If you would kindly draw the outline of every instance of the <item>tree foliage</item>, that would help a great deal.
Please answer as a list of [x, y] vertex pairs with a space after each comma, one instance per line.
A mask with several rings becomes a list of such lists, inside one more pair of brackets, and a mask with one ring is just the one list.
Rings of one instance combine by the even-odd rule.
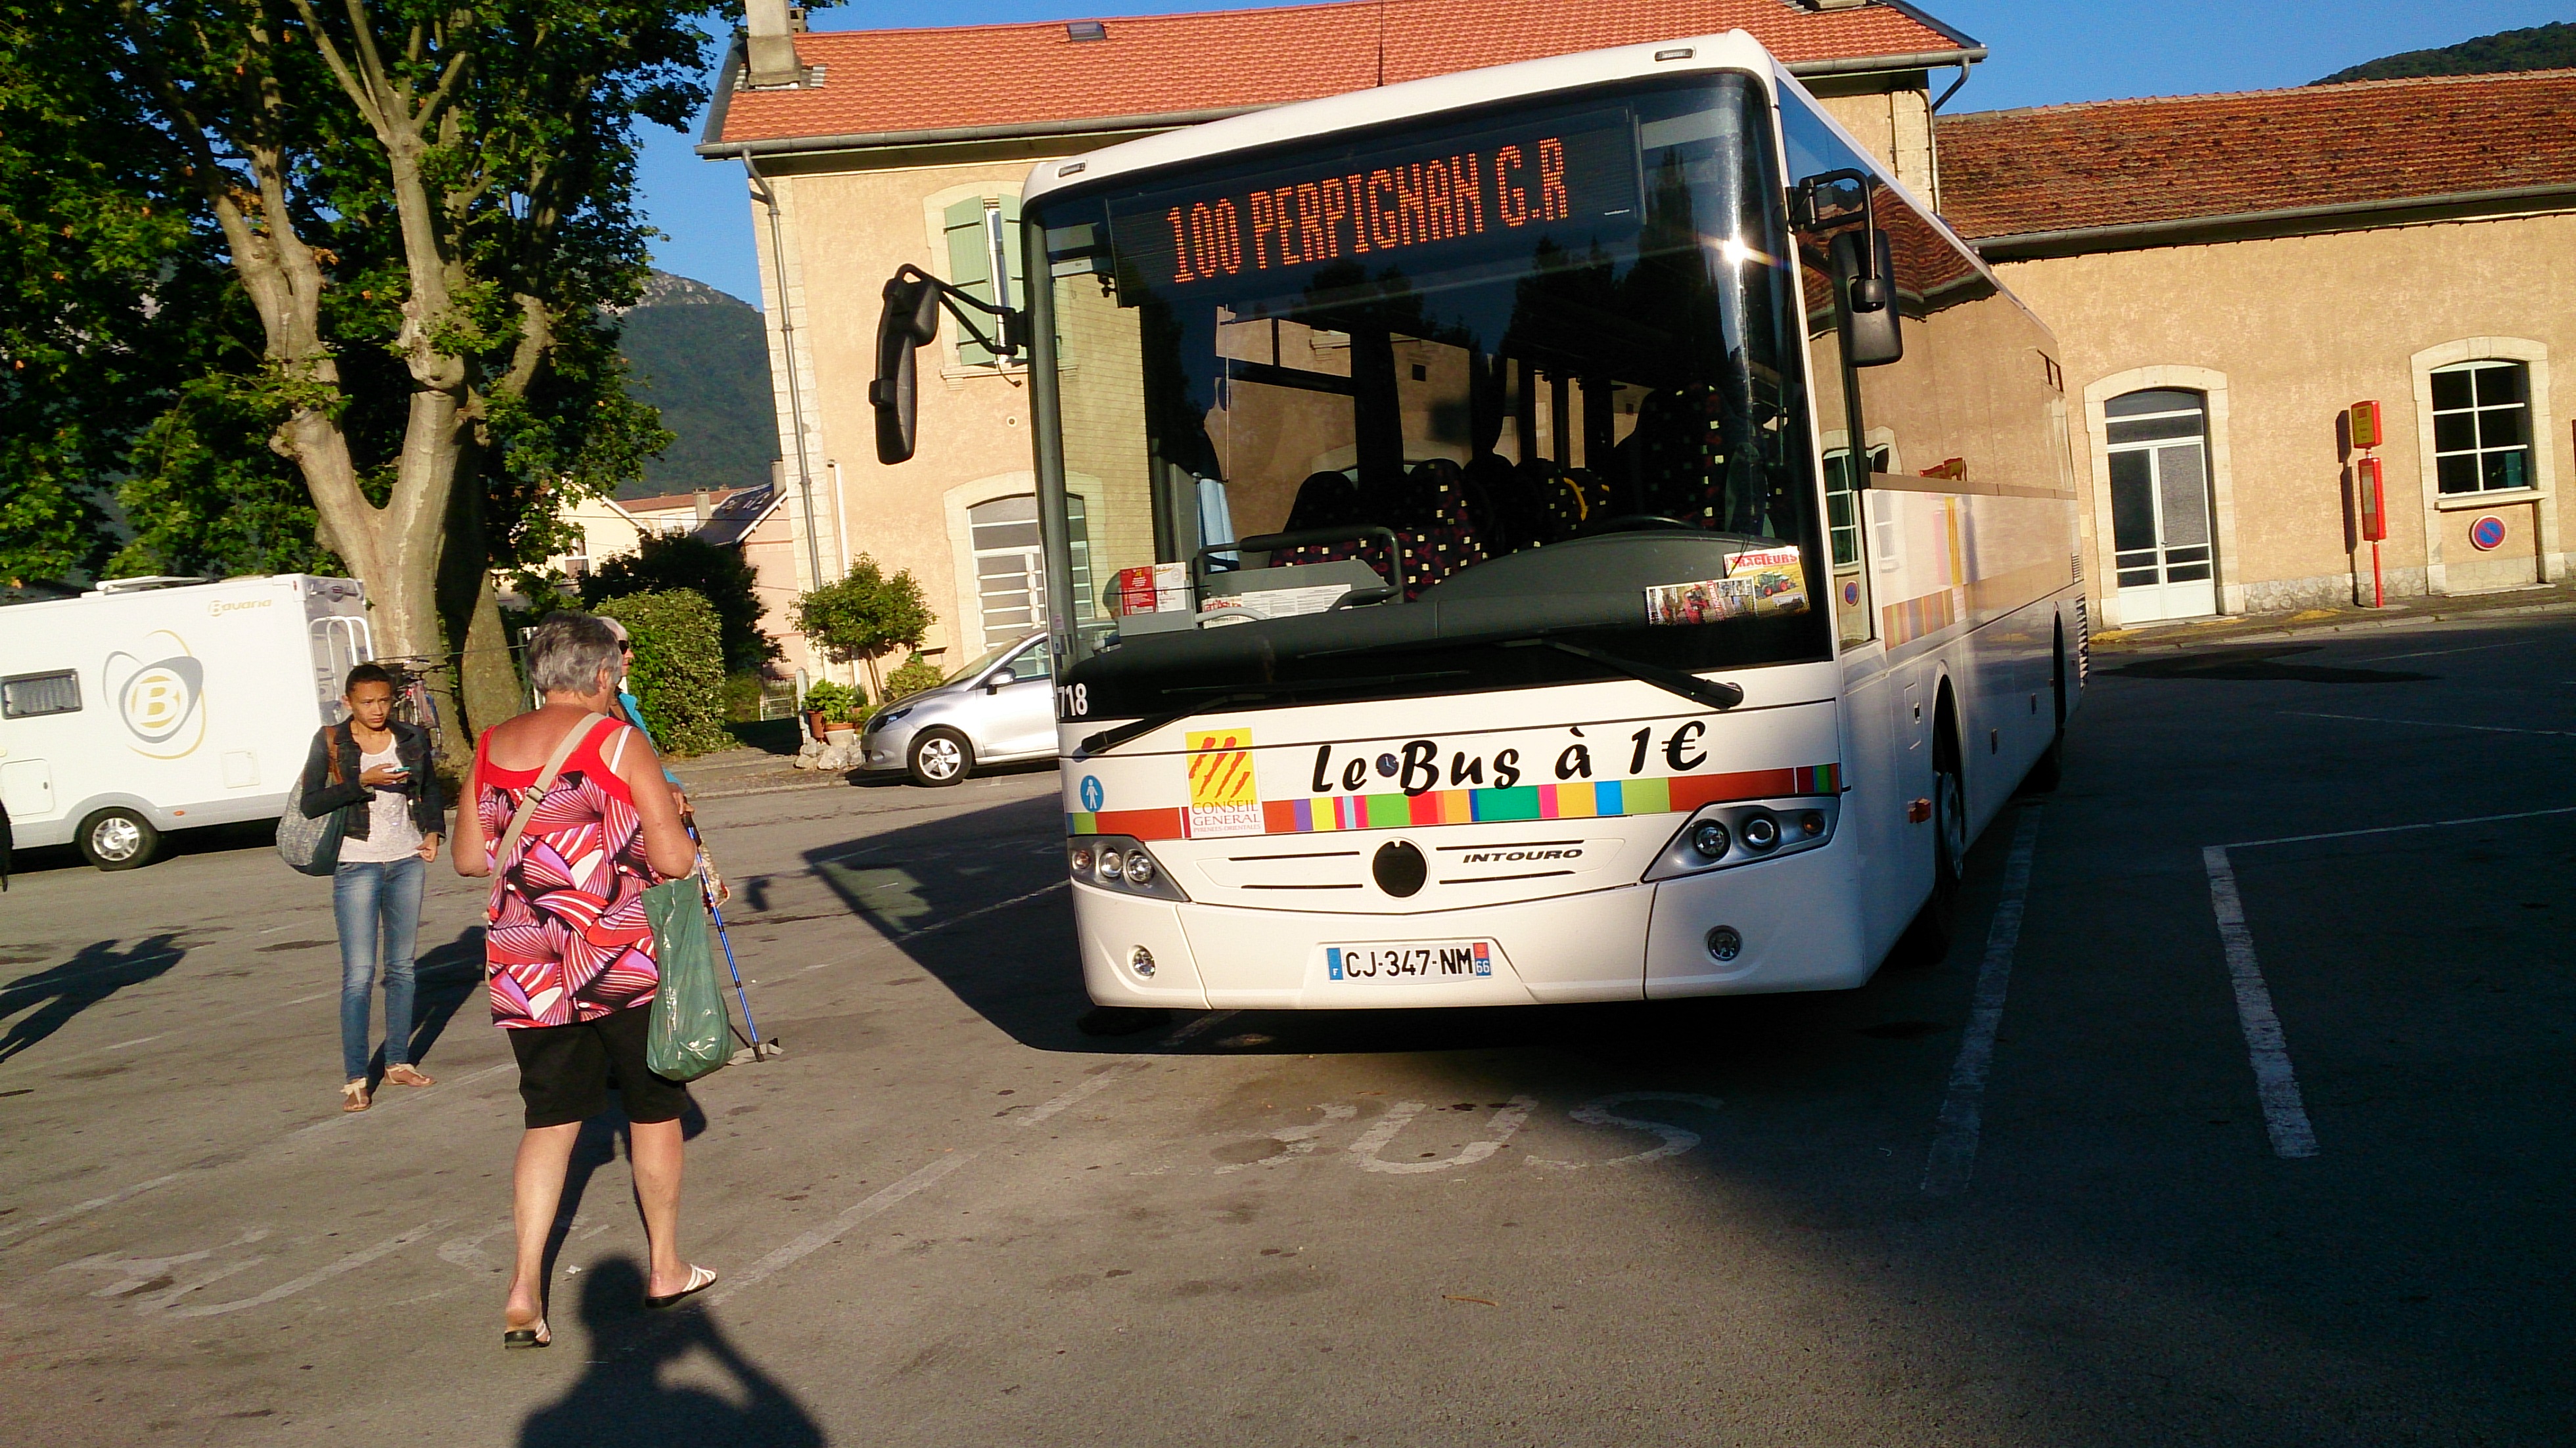
[[737, 548], [722, 547], [693, 534], [646, 534], [637, 552], [609, 559], [580, 581], [581, 597], [589, 607], [611, 598], [685, 588], [704, 598], [721, 620], [724, 663], [727, 673], [751, 670], [781, 655], [778, 646], [759, 628], [763, 607], [756, 590], [756, 573]]
[[871, 557], [862, 553], [842, 579], [801, 594], [791, 613], [797, 630], [824, 647], [834, 661], [864, 660], [870, 672], [874, 695], [884, 697], [883, 682], [877, 678], [879, 660], [897, 647], [919, 648], [935, 618], [917, 581], [905, 569], [887, 577]]
[[2493, 33], [2445, 47], [2399, 53], [2343, 70], [2313, 83], [2324, 84], [2369, 80], [2496, 73], [2576, 67], [2576, 23], [2552, 22], [2540, 26]]
[[[634, 207], [638, 124], [686, 125], [701, 102], [709, 4], [688, 0], [13, 0], [0, 14], [0, 241], [20, 283], [0, 321], [9, 380], [1, 383], [0, 565], [14, 571], [97, 565], [128, 572], [317, 566], [330, 554], [367, 585], [381, 647], [394, 654], [463, 655], [476, 719], [516, 707], [486, 569], [543, 555], [557, 499], [613, 492], [668, 440], [651, 411], [628, 398], [611, 309], [633, 302], [645, 273], [648, 231]], [[132, 537], [105, 536], [120, 510]]]
[[618, 597], [598, 607], [598, 614], [616, 619], [627, 627], [635, 650], [628, 677], [658, 746], [667, 753], [685, 756], [725, 748], [733, 741], [723, 726], [725, 677], [721, 659], [720, 624], [713, 607], [692, 591], [683, 589]]

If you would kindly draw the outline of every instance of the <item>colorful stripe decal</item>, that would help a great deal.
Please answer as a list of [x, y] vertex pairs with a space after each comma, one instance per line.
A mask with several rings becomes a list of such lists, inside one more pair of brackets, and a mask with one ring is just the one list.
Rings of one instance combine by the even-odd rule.
[[[1434, 790], [1411, 796], [1399, 792], [1265, 801], [1262, 806], [1265, 834], [1278, 835], [1461, 824], [1617, 817], [1690, 811], [1711, 803], [1763, 797], [1831, 795], [1841, 792], [1839, 765], [1831, 764], [1722, 774], [1453, 790]], [[1186, 837], [1187, 811], [1170, 809], [1067, 814], [1068, 835], [1124, 834], [1144, 841]]]

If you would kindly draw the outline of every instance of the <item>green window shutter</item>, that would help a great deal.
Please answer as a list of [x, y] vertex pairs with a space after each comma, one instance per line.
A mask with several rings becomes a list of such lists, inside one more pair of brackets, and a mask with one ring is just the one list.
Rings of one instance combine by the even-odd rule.
[[1018, 307], [1027, 305], [1023, 257], [1020, 242], [1021, 215], [1019, 197], [1012, 195], [1001, 198], [999, 209], [1005, 243], [1004, 250], [1009, 269], [1009, 298], [1003, 305]]
[[[990, 303], [993, 299], [984, 220], [985, 204], [980, 197], [968, 199], [947, 207], [943, 214], [949, 266], [947, 280], [965, 294]], [[991, 351], [959, 332], [958, 355], [964, 365], [988, 365], [994, 360]], [[990, 333], [987, 319], [978, 313], [978, 324]]]

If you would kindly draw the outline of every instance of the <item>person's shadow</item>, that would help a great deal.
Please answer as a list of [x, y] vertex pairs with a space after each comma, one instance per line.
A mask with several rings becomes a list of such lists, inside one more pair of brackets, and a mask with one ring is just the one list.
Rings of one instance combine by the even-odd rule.
[[[653, 1315], [641, 1309], [645, 1275], [633, 1259], [620, 1256], [597, 1262], [581, 1289], [580, 1315], [592, 1348], [588, 1371], [561, 1398], [526, 1418], [519, 1439], [522, 1448], [567, 1448], [571, 1445], [612, 1444], [619, 1448], [711, 1448], [711, 1444], [755, 1448], [820, 1448], [827, 1440], [820, 1426], [792, 1395], [739, 1352], [703, 1305], [691, 1304]], [[735, 1389], [731, 1397], [705, 1387], [664, 1383], [665, 1371], [700, 1353]], [[557, 1327], [557, 1351], [569, 1346]]]
[[85, 947], [65, 963], [0, 985], [0, 1020], [27, 1011], [0, 1038], [0, 1061], [5, 1061], [41, 1042], [86, 1009], [125, 988], [167, 973], [186, 952], [171, 945], [176, 936], [164, 933], [138, 941], [131, 949], [120, 951], [115, 941], [100, 941]]

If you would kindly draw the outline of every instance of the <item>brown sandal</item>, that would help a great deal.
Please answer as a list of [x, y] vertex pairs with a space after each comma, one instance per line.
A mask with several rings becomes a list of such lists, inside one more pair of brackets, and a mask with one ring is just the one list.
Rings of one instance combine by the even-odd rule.
[[340, 1089], [344, 1099], [342, 1110], [346, 1112], [362, 1112], [368, 1110], [371, 1104], [367, 1083], [364, 1078], [354, 1078], [343, 1085]]
[[436, 1085], [435, 1080], [408, 1063], [398, 1063], [387, 1068], [382, 1079], [387, 1084], [417, 1088]]

